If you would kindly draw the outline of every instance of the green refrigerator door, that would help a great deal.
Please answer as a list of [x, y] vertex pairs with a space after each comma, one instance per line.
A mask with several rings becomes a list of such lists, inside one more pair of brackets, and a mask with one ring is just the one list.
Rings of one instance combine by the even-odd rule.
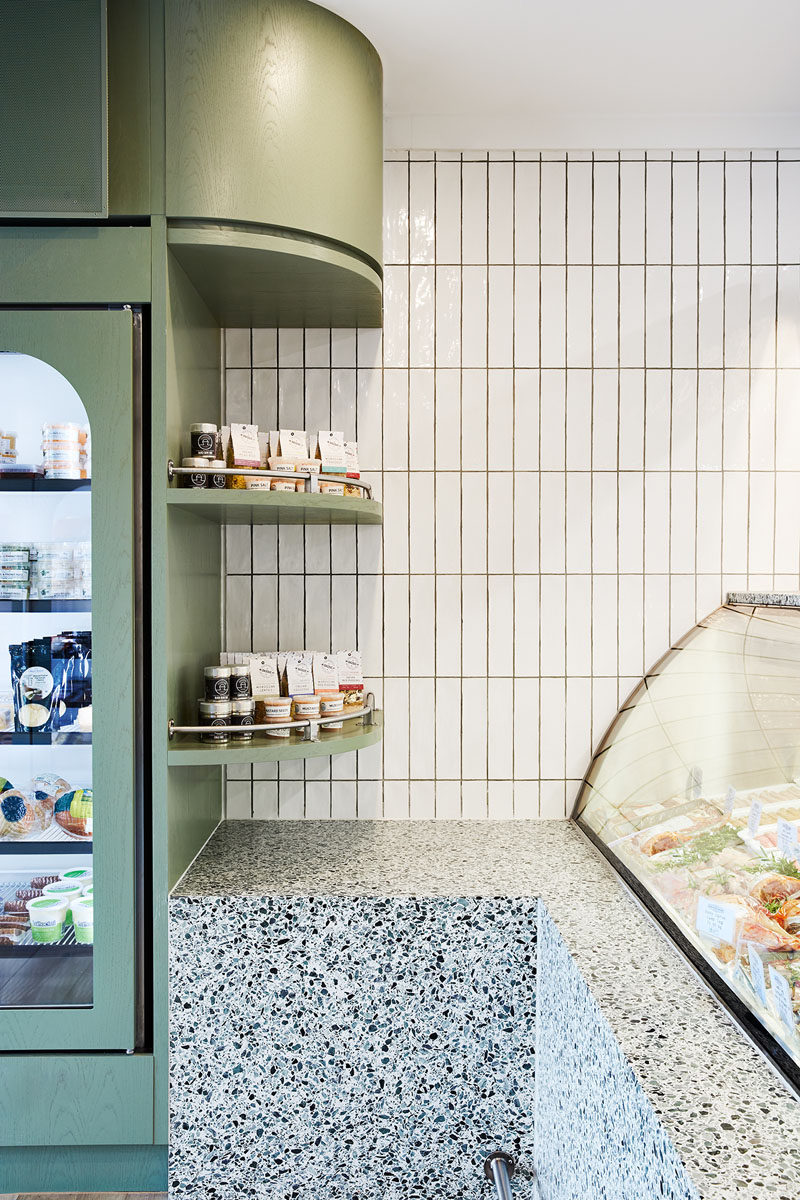
[[129, 309], [0, 310], [0, 1052], [134, 1049], [137, 1024], [135, 847], [136, 843], [135, 642], [135, 526], [136, 397], [139, 384], [139, 316]]

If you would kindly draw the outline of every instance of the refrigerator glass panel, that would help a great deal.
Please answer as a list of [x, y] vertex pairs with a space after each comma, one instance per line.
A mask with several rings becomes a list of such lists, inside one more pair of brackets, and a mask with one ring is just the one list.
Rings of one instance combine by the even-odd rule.
[[0, 892], [0, 1008], [61, 1008], [93, 1005], [93, 884], [91, 520], [91, 430], [82, 399], [62, 374], [42, 360], [26, 354], [0, 352]]

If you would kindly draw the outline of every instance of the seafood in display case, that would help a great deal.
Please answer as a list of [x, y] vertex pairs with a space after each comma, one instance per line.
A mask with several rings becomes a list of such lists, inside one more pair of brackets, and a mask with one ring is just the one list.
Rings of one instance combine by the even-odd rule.
[[594, 757], [577, 802], [575, 818], [759, 1044], [795, 1086], [800, 1086], [800, 647], [800, 597], [731, 596], [728, 603], [701, 622], [658, 663], [623, 706]]

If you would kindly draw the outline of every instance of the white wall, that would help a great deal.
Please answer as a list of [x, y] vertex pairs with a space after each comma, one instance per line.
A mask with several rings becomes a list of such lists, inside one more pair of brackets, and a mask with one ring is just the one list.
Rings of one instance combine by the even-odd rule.
[[360, 645], [369, 679], [387, 716], [384, 746], [336, 759], [228, 770], [229, 817], [556, 817], [568, 814], [594, 747], [629, 690], [670, 645], [735, 588], [800, 588], [800, 152], [562, 154], [416, 152], [387, 154], [385, 204], [385, 331], [227, 331], [227, 416], [268, 426], [340, 427], [360, 441], [362, 468], [386, 506], [384, 529], [228, 530], [226, 644], [230, 650]]

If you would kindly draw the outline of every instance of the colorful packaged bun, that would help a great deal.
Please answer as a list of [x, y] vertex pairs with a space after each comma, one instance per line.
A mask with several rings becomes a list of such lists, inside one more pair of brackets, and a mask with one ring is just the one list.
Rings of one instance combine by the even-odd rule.
[[55, 820], [67, 833], [77, 838], [92, 839], [93, 789], [86, 788], [67, 792], [59, 796], [55, 802], [54, 811]]
[[66, 792], [70, 791], [70, 784], [61, 777], [53, 773], [42, 773], [34, 777], [30, 784], [33, 791], [40, 791], [45, 793], [54, 799]]
[[24, 838], [35, 832], [42, 832], [50, 823], [52, 811], [48, 797], [44, 801], [26, 795], [20, 791], [13, 789], [0, 793], [0, 840]]

